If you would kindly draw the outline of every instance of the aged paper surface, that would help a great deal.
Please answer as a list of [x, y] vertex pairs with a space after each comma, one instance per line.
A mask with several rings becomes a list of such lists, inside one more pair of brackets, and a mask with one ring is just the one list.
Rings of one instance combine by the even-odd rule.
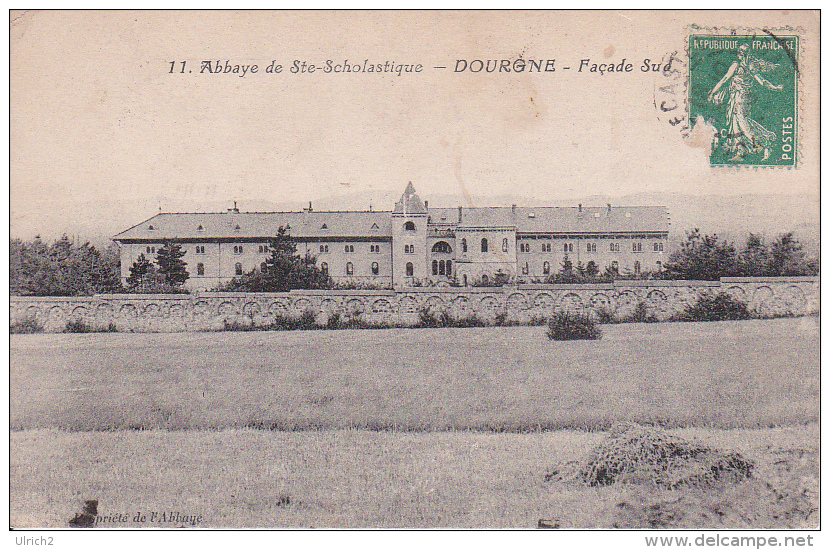
[[[409, 181], [429, 208], [546, 207], [664, 206], [671, 217], [667, 246], [675, 248], [695, 226], [742, 243], [749, 232], [774, 236], [792, 230], [809, 252], [818, 252], [819, 134], [819, 14], [811, 11], [365, 12], [13, 11], [10, 15], [10, 229], [12, 238], [55, 240], [63, 234], [104, 247], [118, 234], [160, 213], [298, 211], [312, 204], [315, 211], [392, 211]], [[289, 438], [291, 431], [245, 433], [238, 444], [233, 431], [197, 431], [180, 456], [171, 451], [158, 460], [190, 460], [194, 490], [169, 505], [136, 488], [131, 469], [106, 462], [74, 487], [43, 495], [19, 479], [43, 447], [26, 439], [28, 428], [56, 428], [54, 424], [13, 425], [11, 523], [15, 527], [62, 527], [94, 497], [111, 527], [412, 527], [535, 528], [553, 523], [541, 464], [526, 467], [539, 481], [539, 495], [454, 493], [449, 478], [433, 475], [449, 464], [416, 454], [413, 439], [400, 445], [357, 430], [326, 431], [297, 451], [309, 461], [332, 452], [328, 467], [348, 474], [322, 476], [319, 484], [359, 489], [289, 495], [296, 464], [259, 438]], [[341, 453], [370, 447], [375, 454], [396, 453], [411, 465], [402, 479], [369, 479], [361, 470], [376, 463], [341, 464]], [[467, 442], [452, 442], [453, 410], [439, 415], [451, 430], [425, 445], [434, 449], [477, 448], [479, 432]], [[95, 412], [95, 405], [66, 390], [49, 414]], [[257, 459], [228, 458], [229, 474], [212, 477], [221, 462], [200, 462], [193, 457], [221, 448], [234, 458], [253, 448]], [[47, 446], [74, 457], [85, 444], [63, 425]], [[209, 394], [194, 377], [188, 399], [174, 406], [159, 402], [150, 416], [170, 405], [173, 416]], [[155, 430], [126, 454], [136, 460], [155, 446], [176, 445]], [[302, 353], [275, 347], [257, 359], [266, 363], [288, 352], [298, 363], [321, 352], [311, 342]], [[536, 512], [505, 518], [491, 511], [516, 497]], [[382, 410], [379, 398], [394, 380], [379, 378], [366, 400], [365, 409]], [[254, 468], [276, 482], [245, 492]], [[324, 408], [335, 397], [309, 390], [307, 403]], [[401, 356], [365, 358], [365, 369], [409, 358]], [[176, 346], [155, 334], [147, 346], [168, 347], [175, 364]], [[731, 526], [703, 518], [684, 526], [719, 528]], [[141, 499], [113, 504], [111, 497], [122, 490]], [[143, 399], [124, 390], [124, 412]], [[147, 485], [183, 484], [158, 474]], [[407, 422], [418, 426], [417, 412], [395, 411]], [[239, 388], [250, 382], [243, 371], [231, 369]], [[592, 525], [572, 519], [561, 521], [564, 528]], [[82, 350], [64, 360], [83, 366]], [[136, 471], [149, 475], [159, 469], [146, 465]], [[515, 383], [495, 377], [486, 384]], [[30, 387], [49, 388], [49, 379]], [[109, 440], [88, 445], [118, 446]], [[27, 408], [28, 397], [12, 403]]]

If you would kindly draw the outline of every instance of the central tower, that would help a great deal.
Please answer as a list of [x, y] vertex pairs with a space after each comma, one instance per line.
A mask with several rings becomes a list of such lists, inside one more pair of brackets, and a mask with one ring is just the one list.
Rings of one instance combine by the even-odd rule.
[[427, 250], [426, 243], [428, 216], [427, 208], [416, 193], [413, 185], [410, 181], [400, 199], [395, 205], [392, 215], [392, 243], [393, 283], [395, 287], [412, 286], [415, 281], [423, 281], [428, 278], [427, 265]]

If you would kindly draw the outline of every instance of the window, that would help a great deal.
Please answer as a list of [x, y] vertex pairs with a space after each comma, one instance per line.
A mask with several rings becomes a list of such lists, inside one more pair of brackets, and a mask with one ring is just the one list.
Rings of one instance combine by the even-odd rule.
[[265, 253], [266, 251], [266, 247], [263, 245], [259, 245], [258, 250], [259, 253]]
[[326, 230], [328, 229], [327, 224], [324, 223], [321, 227], [321, 230]]
[[506, 238], [504, 238], [502, 244], [502, 251], [504, 252], [508, 252], [508, 239]]
[[465, 273], [463, 276], [463, 286], [468, 286], [468, 281], [467, 276]]
[[354, 267], [352, 263], [350, 262], [349, 261], [346, 265], [346, 274], [349, 275], [353, 275], [354, 273]]
[[438, 261], [437, 260], [433, 260], [432, 263], [432, 274], [434, 275], [438, 275], [439, 269]]
[[452, 262], [451, 260], [447, 260], [446, 263], [446, 274], [448, 277], [452, 277]]
[[205, 268], [203, 263], [197, 263], [197, 276], [204, 276], [205, 272]]
[[370, 252], [375, 253], [380, 253], [380, 245], [370, 245]]
[[531, 243], [521, 243], [520, 246], [520, 251], [524, 253], [528, 253], [531, 251], [530, 244]]
[[529, 265], [527, 262], [523, 265], [522, 270], [522, 274], [527, 275], [529, 272]]
[[482, 238], [481, 241], [481, 252], [488, 252], [488, 242], [486, 238]]
[[405, 245], [404, 248], [404, 252], [407, 254], [414, 254], [415, 252], [414, 245]]
[[320, 253], [327, 253], [329, 252], [329, 248], [328, 245], [320, 245], [319, 247]]
[[242, 265], [241, 263], [236, 263], [235, 266], [235, 274], [237, 275], [241, 275], [243, 274], [243, 270]]
[[619, 265], [617, 261], [612, 261], [611, 265], [611, 269], [615, 271], [618, 271], [619, 269]]
[[443, 241], [440, 241], [435, 243], [432, 249], [432, 253], [452, 253], [452, 249], [448, 243]]
[[405, 267], [406, 271], [406, 276], [411, 277], [413, 276], [414, 272], [413, 264], [410, 262], [408, 262]]
[[205, 252], [205, 247], [202, 245], [197, 245], [195, 248], [195, 253], [198, 254], [204, 254]]
[[566, 253], [570, 252], [571, 254], [573, 251], [573, 243], [565, 243], [564, 246], [564, 252]]
[[642, 243], [640, 242], [632, 242], [632, 252], [641, 252], [642, 250]]
[[154, 226], [153, 225], [149, 225], [148, 228], [148, 230], [155, 230]]
[[587, 243], [586, 246], [586, 251], [589, 253], [595, 253], [596, 251], [596, 243]]
[[406, 221], [404, 225], [404, 230], [407, 231], [416, 231], [416, 229], [415, 224], [411, 221]]
[[481, 282], [485, 285], [486, 285], [490, 282], [489, 281], [488, 275], [484, 274], [483, 274], [481, 278]]
[[611, 243], [610, 244], [610, 251], [613, 252], [618, 252], [620, 251], [620, 247], [619, 243], [615, 243], [613, 242]]
[[345, 249], [344, 249], [346, 253], [353, 253], [354, 251], [354, 245], [345, 245]]
[[551, 244], [549, 243], [542, 243], [541, 246], [541, 251], [544, 252], [551, 252]]
[[461, 242], [462, 250], [463, 254], [467, 252], [467, 243], [466, 238], [463, 238]]
[[156, 251], [155, 247], [153, 246], [150, 246], [146, 247], [146, 252], [149, 253], [155, 253]]
[[653, 244], [653, 248], [654, 252], [662, 252], [663, 250], [663, 243], [661, 242], [654, 242]]
[[233, 253], [238, 255], [243, 253], [243, 246], [241, 245], [235, 245], [233, 248]]
[[322, 273], [327, 275], [328, 273], [328, 265], [326, 262], [322, 262], [320, 267]]
[[639, 261], [635, 261], [634, 264], [634, 270], [635, 274], [639, 274], [641, 269], [640, 263]]
[[204, 231], [204, 229], [202, 225], [200, 225], [197, 227], [197, 231]]
[[379, 273], [379, 266], [378, 262], [373, 262], [371, 265], [371, 271], [373, 275], [378, 275]]
[[662, 263], [661, 261], [657, 261], [656, 263], [658, 271], [661, 270], [662, 270]]
[[550, 274], [550, 263], [546, 261], [543, 264], [543, 274], [547, 275]]

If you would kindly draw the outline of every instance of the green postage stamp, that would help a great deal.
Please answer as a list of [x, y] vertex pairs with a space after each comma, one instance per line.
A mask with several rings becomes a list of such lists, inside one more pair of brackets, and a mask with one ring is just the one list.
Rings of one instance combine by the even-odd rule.
[[796, 167], [798, 151], [798, 123], [799, 37], [792, 34], [780, 35], [765, 31], [756, 35], [744, 34], [691, 34], [688, 42], [689, 64], [688, 108], [690, 120], [698, 120], [699, 116], [714, 126], [716, 130], [710, 157], [711, 166], [751, 166]]

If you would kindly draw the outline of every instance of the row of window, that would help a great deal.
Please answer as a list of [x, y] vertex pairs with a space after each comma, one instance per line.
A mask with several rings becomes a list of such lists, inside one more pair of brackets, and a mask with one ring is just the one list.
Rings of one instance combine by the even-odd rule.
[[[205, 276], [205, 268], [204, 263], [199, 262], [196, 266], [196, 272], [197, 276]], [[354, 263], [348, 262], [345, 268], [346, 275], [354, 275]], [[373, 262], [370, 267], [371, 273], [373, 275], [379, 275], [379, 266], [378, 262]], [[241, 263], [236, 263], [234, 271], [236, 276], [241, 276], [244, 272], [243, 267]], [[323, 262], [320, 266], [322, 272], [328, 274], [329, 272], [327, 263]], [[266, 268], [264, 262], [261, 267], [262, 269]], [[411, 263], [406, 266], [411, 266]]]
[[[532, 251], [531, 243], [520, 243], [520, 252], [528, 253]], [[586, 243], [586, 253], [597, 253], [597, 247], [596, 243]], [[662, 252], [664, 249], [664, 242], [653, 242], [653, 252]], [[642, 252], [642, 242], [632, 242], [632, 252]], [[572, 253], [574, 249], [573, 243], [563, 243], [563, 251], [566, 253]], [[612, 252], [620, 252], [620, 243], [609, 243], [609, 250]], [[541, 243], [541, 252], [551, 252], [551, 243]]]
[[[345, 274], [350, 276], [354, 274], [354, 266], [352, 262], [347, 262], [345, 268]], [[379, 266], [378, 262], [372, 262], [370, 269], [372, 275], [379, 275]], [[320, 267], [321, 271], [326, 274], [329, 274], [329, 268], [327, 262], [321, 262]]]
[[452, 260], [432, 260], [432, 274], [451, 277], [452, 275]]
[[[443, 241], [438, 241], [432, 248], [433, 253], [452, 253], [452, 249], [449, 244]], [[532, 250], [531, 243], [520, 243], [520, 252], [529, 254]], [[653, 242], [653, 252], [662, 252], [664, 248], [664, 242]], [[404, 244], [404, 254], [415, 254], [415, 245]], [[594, 254], [597, 250], [596, 243], [586, 243], [586, 252]], [[574, 249], [573, 243], [563, 243], [563, 249], [564, 253], [573, 253]], [[642, 242], [632, 242], [632, 252], [642, 252]], [[243, 245], [233, 245], [233, 252], [236, 256], [244, 253]], [[481, 241], [481, 252], [488, 252], [488, 240], [484, 237]], [[609, 243], [610, 252], [620, 252], [620, 247], [619, 243]], [[551, 252], [551, 243], [541, 243], [541, 252]], [[345, 253], [354, 253], [355, 249], [354, 244], [347, 244], [344, 248]], [[370, 244], [370, 253], [380, 253], [380, 245]], [[195, 248], [195, 254], [205, 254], [205, 247], [198, 244]], [[267, 253], [269, 250], [267, 245], [259, 245], [258, 253]], [[320, 253], [329, 253], [329, 245], [319, 245]], [[149, 254], [153, 254], [157, 251], [155, 246], [147, 246], [145, 251]], [[467, 252], [468, 248], [466, 239], [461, 239], [462, 252]], [[508, 239], [504, 238], [502, 248], [503, 252], [508, 252]]]

